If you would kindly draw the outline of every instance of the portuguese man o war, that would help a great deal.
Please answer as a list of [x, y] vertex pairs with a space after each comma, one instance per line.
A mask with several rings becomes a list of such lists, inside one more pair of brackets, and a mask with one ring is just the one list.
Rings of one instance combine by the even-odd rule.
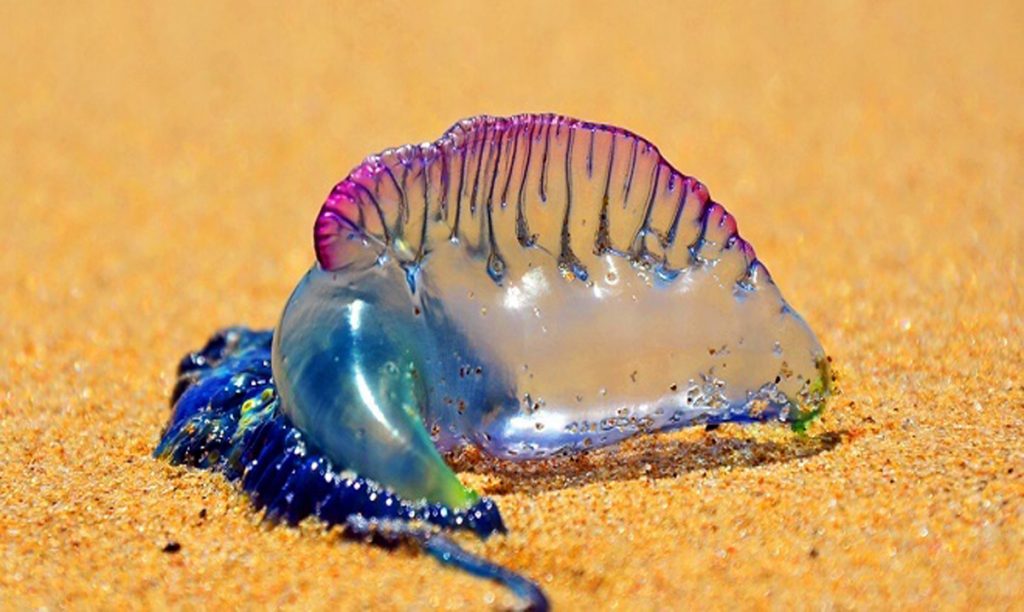
[[800, 430], [823, 409], [830, 391], [830, 371], [824, 351], [805, 321], [790, 307], [729, 214], [700, 182], [675, 170], [652, 143], [626, 130], [555, 115], [520, 115], [508, 118], [481, 116], [459, 122], [433, 143], [405, 146], [370, 156], [331, 191], [313, 227], [316, 261], [294, 290], [274, 332], [226, 329], [181, 362], [172, 415], [155, 454], [173, 462], [214, 469], [237, 481], [267, 515], [293, 524], [312, 515], [349, 533], [385, 543], [411, 542], [443, 562], [507, 585], [531, 608], [546, 608], [546, 597], [533, 582], [460, 549], [445, 532], [465, 528], [482, 537], [505, 530], [497, 505], [463, 486], [442, 455], [470, 445], [501, 459], [525, 461], [575, 453], [617, 443], [628, 437], [700, 424], [776, 421]]

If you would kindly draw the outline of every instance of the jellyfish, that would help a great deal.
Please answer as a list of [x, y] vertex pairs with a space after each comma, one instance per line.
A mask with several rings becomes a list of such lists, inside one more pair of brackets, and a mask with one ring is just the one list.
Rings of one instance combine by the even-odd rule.
[[732, 217], [701, 182], [676, 170], [649, 141], [621, 128], [550, 115], [482, 116], [460, 121], [434, 142], [395, 148], [369, 157], [331, 190], [314, 224], [315, 261], [294, 289], [274, 332], [226, 329], [182, 362], [172, 402], [175, 409], [156, 453], [178, 463], [217, 469], [236, 480], [270, 516], [293, 523], [313, 515], [358, 535], [412, 542], [444, 562], [504, 583], [535, 608], [547, 604], [534, 582], [461, 550], [444, 532], [464, 527], [484, 537], [505, 530], [496, 504], [463, 485], [443, 457], [466, 446], [504, 460], [527, 461], [590, 451], [625, 439], [699, 424], [779, 422], [800, 431], [823, 410], [830, 392], [831, 375], [825, 352], [809, 326], [788, 303]]

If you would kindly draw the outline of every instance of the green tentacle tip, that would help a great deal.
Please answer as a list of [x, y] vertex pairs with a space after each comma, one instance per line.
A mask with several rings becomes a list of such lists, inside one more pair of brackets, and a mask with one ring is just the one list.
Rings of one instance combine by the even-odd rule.
[[803, 403], [814, 407], [809, 410], [800, 410], [794, 402], [796, 415], [790, 423], [791, 430], [799, 434], [806, 434], [807, 426], [823, 413], [828, 397], [832, 394], [832, 376], [828, 358], [820, 358], [816, 363], [819, 375], [816, 380], [811, 383], [803, 397], [808, 399]]
[[790, 423], [791, 430], [796, 433], [803, 435], [806, 435], [807, 428], [810, 423], [821, 415], [825, 405], [822, 403], [813, 410], [803, 413]]

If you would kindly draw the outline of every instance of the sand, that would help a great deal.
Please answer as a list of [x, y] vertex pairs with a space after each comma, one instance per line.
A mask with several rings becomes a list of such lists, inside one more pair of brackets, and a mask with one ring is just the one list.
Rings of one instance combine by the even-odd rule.
[[539, 469], [461, 462], [465, 480], [498, 499], [512, 533], [481, 543], [461, 537], [466, 546], [536, 578], [559, 608], [1019, 608], [1024, 588], [1024, 298], [1024, 204], [1024, 11], [1019, 3], [829, 3], [592, 8], [541, 3], [492, 13], [471, 3], [287, 8], [25, 3], [0, 6], [0, 550], [0, 608], [224, 607], [363, 608], [499, 607], [515, 604], [505, 592], [406, 550], [390, 552], [342, 541], [313, 522], [296, 529], [266, 526], [221, 476], [167, 465], [149, 457], [166, 417], [173, 369], [180, 356], [226, 324], [273, 325], [289, 291], [312, 260], [311, 223], [323, 197], [363, 156], [387, 146], [433, 139], [460, 116], [549, 110], [628, 127], [650, 138], [684, 171], [700, 177], [731, 211], [789, 299], [818, 333], [841, 377], [842, 392], [805, 439], [773, 427], [698, 429]]

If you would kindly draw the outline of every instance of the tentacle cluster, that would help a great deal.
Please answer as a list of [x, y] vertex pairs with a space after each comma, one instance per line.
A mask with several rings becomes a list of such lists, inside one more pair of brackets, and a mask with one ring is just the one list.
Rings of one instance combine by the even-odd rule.
[[294, 524], [312, 515], [330, 524], [345, 524], [349, 517], [420, 521], [443, 528], [468, 529], [483, 537], [505, 530], [497, 505], [485, 498], [466, 510], [456, 511], [439, 504], [417, 503], [403, 499], [374, 482], [334, 464], [306, 442], [301, 434], [280, 411], [271, 375], [270, 352], [272, 332], [232, 328], [216, 334], [203, 349], [185, 356], [178, 369], [179, 380], [172, 396], [173, 415], [154, 454], [171, 462], [220, 471], [230, 480], [239, 481], [258, 509], [265, 509], [268, 518]]

